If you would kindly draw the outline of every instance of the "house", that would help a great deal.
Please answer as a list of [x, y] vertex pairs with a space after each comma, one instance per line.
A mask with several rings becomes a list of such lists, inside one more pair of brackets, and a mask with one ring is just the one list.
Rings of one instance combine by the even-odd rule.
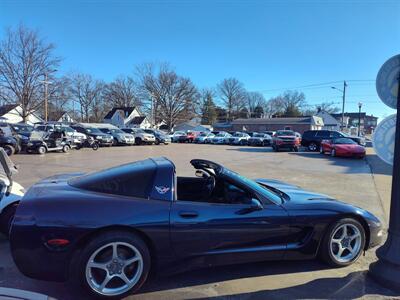
[[[241, 131], [258, 132], [267, 131], [288, 130], [292, 130], [298, 132], [302, 134], [307, 130], [321, 130], [324, 125], [322, 118], [315, 116], [308, 116], [304, 117], [296, 117], [274, 118], [263, 118], [241, 119], [237, 119], [231, 122], [230, 131]], [[214, 130], [219, 130], [215, 127], [214, 125]], [[222, 129], [227, 131], [227, 128]]]
[[174, 126], [173, 130], [176, 131], [182, 131], [205, 132], [210, 131], [212, 130], [212, 126], [208, 125], [202, 125], [201, 122], [201, 118], [197, 118], [197, 117], [188, 121], [180, 123]]
[[[22, 113], [22, 106], [18, 104], [5, 104], [7, 105], [0, 106], [0, 117], [6, 122], [14, 124], [23, 122]], [[43, 120], [39, 115], [34, 112], [36, 111], [31, 111], [26, 118], [25, 122], [28, 124], [32, 125], [36, 123], [43, 122]]]
[[74, 119], [72, 117], [69, 113], [65, 111], [60, 111], [62, 112], [55, 112], [51, 114], [50, 115], [50, 121], [54, 121], [64, 123], [75, 123]]
[[133, 118], [126, 124], [126, 127], [133, 128], [140, 128], [144, 129], [151, 128], [151, 124], [146, 116], [137, 116]]
[[120, 128], [129, 127], [134, 127], [147, 128], [151, 127], [151, 125], [147, 118], [142, 115], [139, 110], [135, 107], [115, 107], [110, 111], [108, 112], [104, 118], [103, 122], [111, 124], [116, 126]]
[[324, 125], [322, 129], [327, 130], [335, 130], [339, 131], [341, 126], [341, 122], [330, 114], [328, 112], [320, 110], [316, 115], [317, 116], [321, 118], [322, 118]]
[[[373, 133], [373, 132], [377, 125], [378, 121], [378, 117], [376, 117], [372, 115], [368, 115], [364, 112], [358, 113], [360, 112], [353, 112], [351, 113], [346, 113], [344, 114], [345, 118], [345, 128], [349, 129], [354, 128], [358, 128], [359, 118], [360, 120], [360, 131], [369, 134]], [[333, 114], [331, 115], [335, 118], [340, 122], [341, 122], [342, 114]], [[347, 118], [347, 123], [346, 121]]]

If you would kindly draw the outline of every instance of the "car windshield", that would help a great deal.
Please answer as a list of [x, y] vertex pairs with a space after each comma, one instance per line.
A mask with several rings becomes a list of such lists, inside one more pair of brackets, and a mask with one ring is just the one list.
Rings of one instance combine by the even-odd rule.
[[243, 133], [234, 133], [233, 136], [236, 137], [242, 137], [246, 135]]
[[116, 128], [117, 129], [109, 129], [110, 132], [116, 134], [123, 134], [125, 133], [121, 130]]
[[335, 139], [334, 142], [336, 144], [357, 144], [356, 142], [349, 138], [337, 138], [339, 139]]
[[226, 133], [219, 133], [215, 136], [218, 137], [225, 137]]
[[228, 177], [232, 178], [233, 180], [242, 184], [242, 185], [250, 187], [253, 190], [262, 195], [273, 202], [278, 204], [282, 203], [283, 200], [281, 196], [275, 191], [263, 185], [261, 185], [255, 181], [247, 178], [237, 173], [226, 168], [223, 169], [223, 174]]
[[278, 136], [296, 136], [295, 132], [291, 131], [283, 130], [281, 131], [277, 131], [276, 134]]
[[23, 125], [13, 125], [14, 130], [18, 132], [19, 133], [28, 133], [32, 132], [33, 128], [34, 127]]
[[85, 128], [85, 131], [90, 134], [102, 134], [104, 133], [97, 128], [91, 127], [93, 128]]
[[264, 137], [264, 134], [258, 133], [257, 133], [252, 136], [254, 137]]
[[178, 131], [173, 134], [177, 135], [185, 135], [185, 133], [181, 131]]

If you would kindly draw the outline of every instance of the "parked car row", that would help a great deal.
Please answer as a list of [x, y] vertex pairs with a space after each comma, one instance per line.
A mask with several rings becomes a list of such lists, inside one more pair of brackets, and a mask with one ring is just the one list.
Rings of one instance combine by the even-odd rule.
[[0, 145], [8, 155], [12, 155], [24, 151], [28, 153], [35, 153], [42, 154], [53, 151], [67, 152], [71, 149], [80, 149], [84, 147], [89, 147], [96, 150], [101, 146], [133, 145], [154, 144], [167, 144], [171, 142], [170, 137], [161, 131], [154, 129], [126, 128], [121, 129], [110, 124], [100, 123], [86, 123], [68, 124], [57, 122], [51, 122], [36, 124], [33, 126], [26, 124], [9, 124], [5, 122], [0, 122]]

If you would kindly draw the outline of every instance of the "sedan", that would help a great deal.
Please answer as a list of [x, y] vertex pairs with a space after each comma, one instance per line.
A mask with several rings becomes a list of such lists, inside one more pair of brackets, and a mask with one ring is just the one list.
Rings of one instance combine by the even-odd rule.
[[15, 215], [10, 234], [10, 245], [13, 258], [19, 270], [28, 277], [49, 281], [70, 281], [90, 294], [86, 297], [121, 298], [139, 290], [146, 281], [151, 270], [160, 271], [164, 274], [207, 266], [270, 260], [289, 260], [321, 258], [326, 264], [335, 267], [347, 266], [358, 260], [363, 252], [379, 244], [383, 235], [381, 222], [368, 211], [317, 193], [306, 191], [297, 186], [270, 179], [251, 180], [214, 162], [197, 159], [191, 161], [195, 175], [191, 177], [177, 176], [175, 164], [165, 158], [152, 158], [89, 174], [63, 174], [44, 179], [31, 187], [20, 202]]
[[365, 157], [366, 151], [364, 147], [360, 145], [351, 138], [337, 138], [335, 139], [327, 140], [323, 140], [321, 143], [320, 152], [323, 154], [329, 154], [333, 157], [337, 156], [346, 157], [353, 157], [361, 159]]
[[269, 135], [265, 133], [254, 133], [252, 137], [248, 140], [248, 144], [251, 146], [270, 146], [272, 143], [272, 137]]

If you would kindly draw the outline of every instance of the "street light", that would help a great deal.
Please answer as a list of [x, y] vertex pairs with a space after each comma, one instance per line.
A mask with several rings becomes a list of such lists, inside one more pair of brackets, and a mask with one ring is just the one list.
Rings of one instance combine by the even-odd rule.
[[[358, 136], [360, 136], [361, 126], [361, 114], [362, 102], [359, 102], [358, 105], [359, 109], [358, 124]], [[365, 123], [364, 126], [365, 128]]]
[[339, 91], [342, 92], [342, 97], [343, 101], [342, 108], [342, 115], [341, 126], [343, 131], [344, 125], [344, 117], [345, 103], [346, 89], [347, 85], [346, 81], [344, 81], [343, 88], [343, 90], [340, 89], [336, 87], [332, 86], [331, 87], [331, 88]]

